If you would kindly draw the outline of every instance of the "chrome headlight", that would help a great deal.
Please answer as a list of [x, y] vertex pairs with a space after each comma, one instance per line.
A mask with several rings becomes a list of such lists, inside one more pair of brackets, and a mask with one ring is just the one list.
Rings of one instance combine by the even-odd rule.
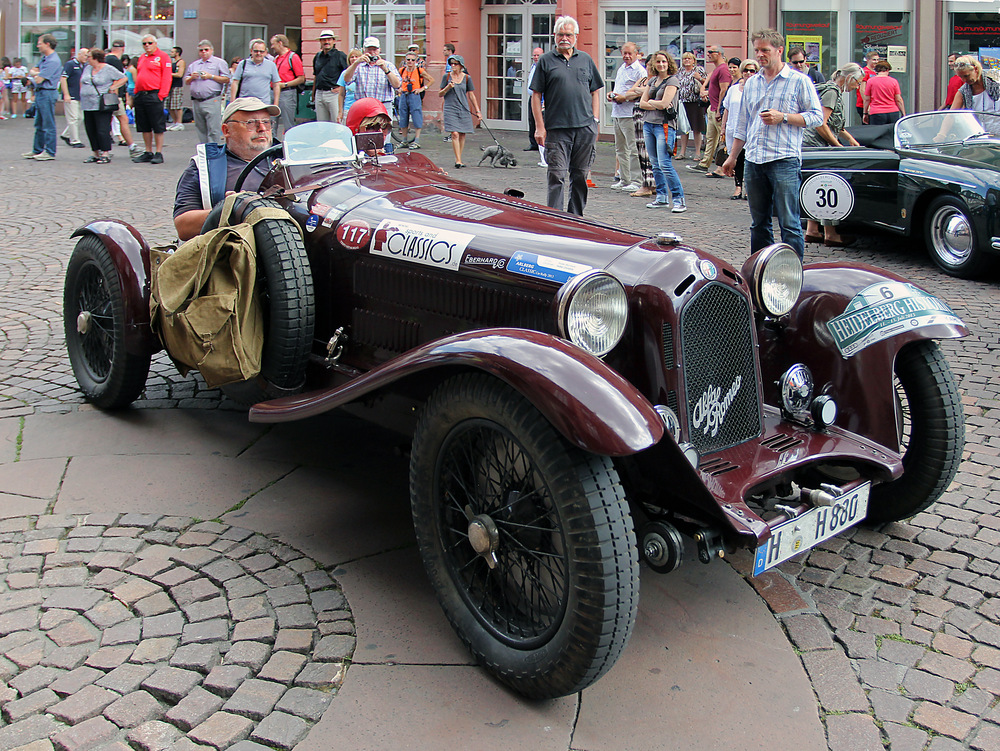
[[791, 247], [783, 243], [776, 243], [751, 256], [743, 266], [744, 276], [748, 279], [756, 305], [771, 317], [780, 317], [790, 312], [796, 303], [801, 292], [803, 280], [803, 269], [801, 260]]
[[617, 279], [606, 272], [595, 269], [579, 274], [563, 285], [558, 294], [558, 323], [561, 334], [579, 347], [599, 357], [603, 357], [615, 347], [624, 333], [628, 316], [628, 301], [623, 285]]

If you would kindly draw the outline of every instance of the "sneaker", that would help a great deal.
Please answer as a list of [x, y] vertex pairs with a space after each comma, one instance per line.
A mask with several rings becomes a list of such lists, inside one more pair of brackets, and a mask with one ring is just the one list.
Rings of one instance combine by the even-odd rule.
[[674, 213], [684, 213], [687, 209], [686, 204], [682, 201], [675, 201], [671, 210], [673, 214]]
[[451, 140], [451, 136], [449, 135], [450, 136], [446, 136], [443, 138], [443, 142], [450, 142]]
[[151, 162], [154, 158], [152, 153], [144, 151], [132, 158], [132, 161], [136, 163], [144, 163]]
[[161, 152], [156, 152], [149, 161], [152, 164], [163, 164], [164, 160]]
[[59, 135], [60, 139], [64, 141], [67, 145], [71, 144], [69, 137], [64, 135]]
[[707, 173], [708, 171], [707, 167], [702, 166], [699, 162], [695, 164], [685, 166], [686, 169], [693, 172], [698, 172]]
[[167, 126], [166, 125], [166, 130], [171, 131], [179, 131], [184, 130], [184, 125], [180, 123], [173, 123]]
[[625, 187], [623, 183], [619, 180], [614, 181], [609, 187], [613, 189], [621, 190]]
[[34, 152], [26, 152], [21, 154], [22, 158], [29, 159], [33, 159], [38, 155]]
[[401, 150], [410, 148], [410, 144], [406, 142], [402, 142], [398, 144], [397, 148]]
[[623, 192], [627, 192], [631, 193], [639, 190], [641, 186], [634, 183], [630, 183], [625, 185], [620, 186], [620, 188]]
[[666, 200], [662, 201], [657, 200], [646, 204], [646, 208], [663, 208], [669, 205]]
[[421, 149], [420, 143], [417, 141], [413, 141], [408, 144], [408, 145], [410, 149], [417, 149], [417, 150]]
[[538, 164], [539, 167], [543, 167], [547, 168], [548, 165], [547, 162], [541, 161], [539, 161]]
[[136, 143], [134, 143], [129, 146], [129, 152], [132, 157], [136, 156], [139, 154], [143, 153], [143, 147]]
[[49, 154], [45, 152], [43, 152], [34, 156], [34, 161], [47, 161], [55, 159], [54, 155]]
[[74, 143], [70, 143], [71, 148], [85, 148], [84, 144], [81, 142], [76, 142]]

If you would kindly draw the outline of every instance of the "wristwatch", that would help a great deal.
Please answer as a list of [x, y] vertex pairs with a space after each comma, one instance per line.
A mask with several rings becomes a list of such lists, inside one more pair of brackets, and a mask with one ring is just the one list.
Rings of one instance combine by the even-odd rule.
[[787, 113], [783, 113], [783, 118], [782, 122], [787, 124], [788, 122], [788, 115]]

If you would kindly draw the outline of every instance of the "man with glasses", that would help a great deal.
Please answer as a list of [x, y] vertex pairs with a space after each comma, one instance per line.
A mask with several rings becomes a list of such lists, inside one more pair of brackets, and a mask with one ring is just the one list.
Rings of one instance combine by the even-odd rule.
[[715, 68], [701, 88], [701, 98], [708, 101], [708, 108], [705, 147], [705, 152], [699, 162], [693, 165], [687, 165], [687, 170], [707, 173], [714, 160], [715, 153], [722, 142], [720, 105], [732, 81], [727, 61], [720, 46], [712, 44], [708, 48], [707, 53], [708, 61], [714, 64]]
[[789, 63], [796, 71], [806, 74], [815, 85], [825, 83], [826, 79], [816, 66], [812, 66], [808, 63], [804, 49], [800, 47], [792, 47], [789, 53]]
[[[273, 144], [271, 118], [280, 115], [280, 108], [251, 97], [241, 97], [227, 106], [222, 116], [222, 131], [225, 142], [225, 148], [213, 143], [198, 145], [196, 153], [178, 181], [173, 214], [174, 223], [180, 240], [187, 240], [198, 235], [213, 206], [232, 190], [239, 175], [251, 160]], [[245, 180], [243, 190], [256, 191], [271, 167], [264, 159]]]
[[253, 97], [265, 102], [272, 103], [275, 107], [279, 106], [280, 89], [277, 85], [281, 80], [279, 72], [274, 62], [267, 58], [267, 45], [263, 39], [253, 39], [250, 45], [250, 58], [241, 61], [232, 75], [231, 84], [231, 99], [234, 101], [240, 98]]
[[320, 51], [313, 59], [314, 78], [313, 89], [313, 99], [317, 121], [326, 122], [340, 122], [339, 100], [343, 89], [338, 83], [340, 76], [349, 65], [345, 53], [336, 49], [334, 33], [330, 30], [324, 30], [319, 34]]
[[596, 155], [595, 146], [598, 134], [604, 81], [592, 58], [585, 52], [575, 49], [579, 27], [575, 18], [563, 16], [556, 19], [554, 26], [555, 48], [540, 57], [530, 85], [532, 92], [531, 105], [536, 125], [535, 139], [539, 146], [544, 147], [547, 166], [547, 206], [562, 211], [567, 182], [569, 186], [569, 196], [565, 211], [582, 217], [587, 202], [588, 192], [587, 177]]
[[363, 42], [364, 54], [345, 70], [344, 79], [346, 83], [356, 80], [356, 98], [360, 99], [370, 97], [382, 102], [386, 107], [387, 111], [391, 112], [395, 95], [401, 84], [401, 79], [394, 65], [380, 55], [380, 41], [375, 37], [366, 37]]
[[164, 103], [169, 94], [172, 80], [172, 67], [170, 57], [158, 48], [156, 37], [146, 34], [142, 39], [143, 53], [138, 59], [133, 104], [136, 128], [143, 136], [145, 150], [133, 158], [133, 162], [140, 163], [163, 164], [162, 150], [166, 123]]
[[198, 58], [188, 66], [185, 82], [190, 88], [194, 121], [201, 143], [222, 143], [222, 134], [221, 125], [222, 119], [221, 96], [230, 79], [230, 69], [224, 60], [214, 55], [213, 45], [207, 40], [202, 39], [198, 45]]
[[[430, 80], [429, 76], [418, 64], [416, 52], [408, 52], [405, 57], [405, 68], [400, 72], [401, 82], [397, 104], [397, 112], [401, 135], [400, 148], [421, 149], [419, 140], [423, 123], [422, 103], [421, 98]], [[408, 134], [411, 121], [415, 131], [413, 142], [408, 140]]]

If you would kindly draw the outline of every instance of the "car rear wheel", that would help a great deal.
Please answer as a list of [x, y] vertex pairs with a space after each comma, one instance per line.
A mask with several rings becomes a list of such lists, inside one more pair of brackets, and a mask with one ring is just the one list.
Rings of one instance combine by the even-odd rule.
[[86, 235], [77, 243], [68, 264], [64, 289], [64, 329], [67, 349], [74, 374], [85, 397], [101, 409], [112, 409], [124, 407], [132, 403], [144, 389], [150, 365], [150, 356], [128, 353], [125, 341], [125, 302], [113, 260], [101, 241], [93, 235]]
[[411, 502], [418, 543], [426, 570], [450, 623], [478, 660], [500, 680], [529, 698], [552, 698], [583, 690], [611, 668], [624, 648], [635, 620], [638, 596], [638, 565], [632, 525], [617, 473], [609, 458], [588, 454], [568, 444], [525, 398], [494, 378], [474, 375], [457, 377], [440, 386], [425, 406], [414, 437], [410, 471]]
[[986, 268], [988, 264], [982, 249], [978, 247], [975, 228], [969, 216], [969, 210], [962, 201], [951, 196], [939, 196], [930, 203], [926, 212], [925, 238], [928, 249], [933, 261], [948, 274], [961, 278], [970, 278], [980, 275]]
[[964, 444], [964, 426], [958, 389], [946, 361], [937, 344], [932, 341], [920, 341], [907, 346], [897, 355], [894, 371], [896, 399], [897, 427], [904, 470], [902, 476], [893, 482], [878, 485], [872, 488], [867, 521], [877, 523], [906, 519], [925, 509], [943, 493], [954, 478], [961, 460]]

